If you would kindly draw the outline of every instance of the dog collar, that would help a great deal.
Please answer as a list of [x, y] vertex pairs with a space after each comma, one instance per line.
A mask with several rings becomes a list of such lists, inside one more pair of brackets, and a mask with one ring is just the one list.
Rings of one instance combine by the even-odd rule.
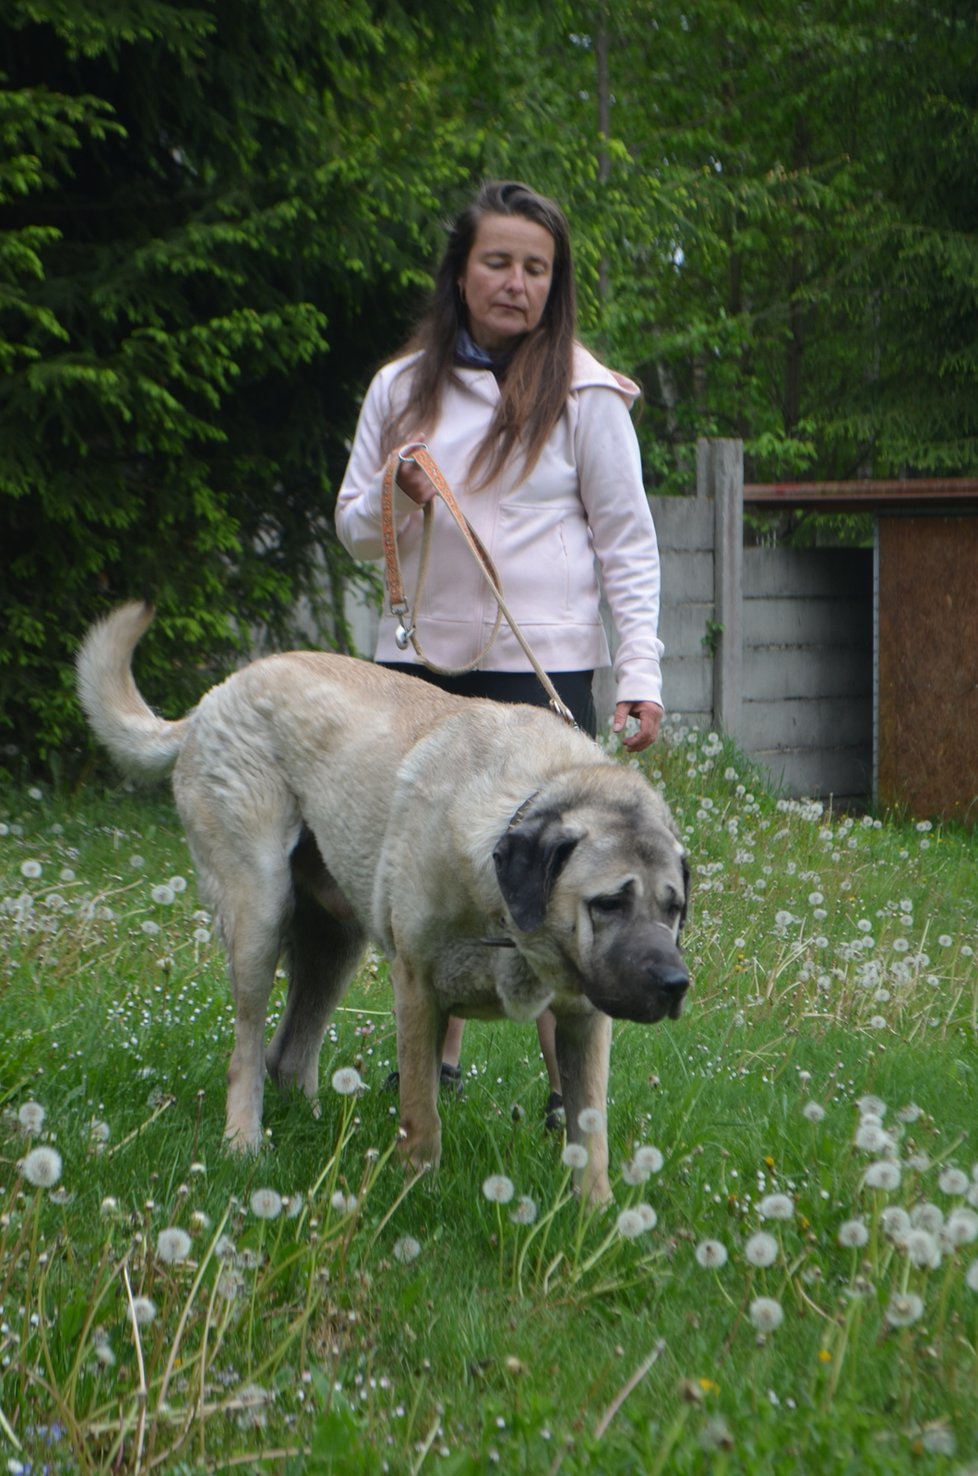
[[510, 832], [514, 829], [521, 823], [540, 791], [539, 789], [532, 792], [518, 807], [511, 817], [506, 829], [506, 833]]

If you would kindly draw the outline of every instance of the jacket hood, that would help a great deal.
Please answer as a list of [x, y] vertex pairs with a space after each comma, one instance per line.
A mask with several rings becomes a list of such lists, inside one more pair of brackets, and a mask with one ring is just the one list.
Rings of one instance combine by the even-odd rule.
[[624, 399], [630, 409], [641, 396], [640, 387], [627, 376], [605, 366], [580, 343], [575, 343], [573, 355], [571, 389], [575, 391], [591, 387], [606, 387], [618, 392]]

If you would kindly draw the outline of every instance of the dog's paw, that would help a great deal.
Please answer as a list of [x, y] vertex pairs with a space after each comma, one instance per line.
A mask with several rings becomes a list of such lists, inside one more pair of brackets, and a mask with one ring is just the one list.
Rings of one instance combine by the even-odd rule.
[[398, 1146], [398, 1152], [406, 1171], [418, 1174], [433, 1172], [439, 1167], [441, 1153], [441, 1143], [440, 1134], [433, 1136], [412, 1135], [402, 1131]]
[[258, 1153], [264, 1145], [264, 1138], [260, 1126], [256, 1129], [252, 1128], [244, 1128], [228, 1123], [224, 1135], [224, 1148], [233, 1155], [241, 1157]]
[[579, 1191], [582, 1198], [594, 1209], [605, 1207], [613, 1202], [613, 1196], [607, 1173], [597, 1174], [589, 1178], [585, 1173], [579, 1185]]

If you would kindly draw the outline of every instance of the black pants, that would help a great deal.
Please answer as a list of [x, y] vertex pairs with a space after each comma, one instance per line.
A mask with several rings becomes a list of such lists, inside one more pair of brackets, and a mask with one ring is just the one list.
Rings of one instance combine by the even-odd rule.
[[[459, 676], [444, 676], [419, 664], [395, 662], [379, 662], [385, 668], [421, 678], [445, 691], [461, 696], [485, 698], [504, 703], [521, 703], [545, 707], [549, 705], [549, 697], [535, 673], [486, 671], [472, 671]], [[580, 729], [592, 737], [596, 736], [597, 724], [591, 686], [594, 671], [557, 671], [548, 674], [562, 700], [571, 711]]]

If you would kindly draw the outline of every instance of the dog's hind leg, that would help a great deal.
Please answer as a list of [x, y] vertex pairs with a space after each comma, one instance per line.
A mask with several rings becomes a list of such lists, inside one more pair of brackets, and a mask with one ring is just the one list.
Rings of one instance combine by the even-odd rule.
[[255, 866], [245, 867], [225, 885], [219, 921], [227, 949], [235, 1010], [235, 1041], [228, 1072], [228, 1090], [225, 1138], [235, 1150], [253, 1150], [260, 1146], [264, 1075], [264, 1041], [268, 1002], [283, 941], [284, 928], [291, 906], [291, 882], [286, 864], [278, 868]]
[[286, 1009], [265, 1055], [265, 1063], [270, 1076], [281, 1090], [300, 1089], [311, 1102], [317, 1103], [319, 1066], [322, 1040], [330, 1018], [361, 958], [365, 941], [364, 933], [352, 915], [340, 917], [325, 909], [309, 894], [297, 889], [294, 908], [285, 936], [285, 960], [289, 981]]

